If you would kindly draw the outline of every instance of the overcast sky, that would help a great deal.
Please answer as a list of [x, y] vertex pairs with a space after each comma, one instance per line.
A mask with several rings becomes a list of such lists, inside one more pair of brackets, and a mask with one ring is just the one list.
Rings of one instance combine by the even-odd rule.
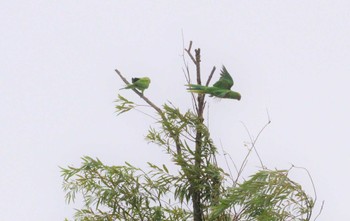
[[[246, 125], [252, 135], [256, 136], [268, 119], [267, 109], [272, 122], [258, 140], [257, 149], [268, 168], [286, 169], [293, 164], [307, 168], [312, 175], [317, 188], [319, 209], [321, 201], [325, 199], [325, 206], [319, 221], [344, 220], [348, 218], [350, 153], [349, 129], [350, 33], [350, 0], [278, 0], [212, 1], [96, 1], [1, 0], [0, 8], [0, 220], [57, 221], [72, 217], [73, 205], [66, 205], [63, 192], [59, 166], [80, 165], [82, 156], [97, 157], [107, 164], [120, 165], [127, 161], [143, 168], [147, 161], [159, 163], [166, 162], [167, 158], [159, 147], [147, 143], [144, 138], [150, 125], [156, 125], [154, 120], [137, 111], [116, 116], [113, 102], [119, 93], [138, 103], [144, 103], [130, 91], [118, 91], [124, 85], [113, 70], [117, 68], [128, 78], [135, 76], [149, 76], [152, 80], [150, 88], [144, 93], [159, 106], [168, 101], [184, 110], [191, 107], [191, 98], [185, 90], [184, 83], [182, 51], [183, 46], [182, 31], [186, 45], [193, 39], [195, 48], [201, 47], [203, 78], [207, 77], [212, 67], [225, 65], [235, 80], [234, 89], [242, 94], [242, 101], [208, 99], [209, 109], [209, 124], [214, 141], [221, 151], [221, 146], [239, 163], [247, 150], [245, 146], [249, 139], [242, 122]], [[293, 173], [293, 177], [304, 186], [311, 196], [311, 184], [302, 170]], [[246, 170], [254, 173], [260, 165], [253, 155]], [[145, 107], [142, 111], [155, 115], [152, 109]], [[217, 72], [212, 81], [219, 77]]]

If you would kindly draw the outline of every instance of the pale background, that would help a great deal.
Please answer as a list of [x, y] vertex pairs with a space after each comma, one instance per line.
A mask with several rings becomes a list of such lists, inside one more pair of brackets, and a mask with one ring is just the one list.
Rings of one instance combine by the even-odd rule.
[[[185, 110], [191, 105], [190, 97], [184, 86], [182, 51], [183, 44], [182, 33], [187, 47], [189, 39], [194, 41], [194, 47], [202, 49], [202, 74], [207, 77], [212, 67], [225, 64], [235, 80], [234, 89], [242, 93], [242, 101], [208, 99], [210, 119], [209, 123], [213, 138], [221, 152], [221, 145], [239, 163], [246, 152], [244, 145], [249, 139], [242, 123], [246, 124], [250, 132], [255, 136], [266, 122], [268, 109], [272, 122], [262, 135], [257, 146], [258, 150], [266, 165], [272, 168], [288, 168], [293, 164], [308, 168], [314, 179], [318, 194], [318, 208], [324, 199], [325, 205], [320, 221], [348, 219], [350, 151], [349, 131], [350, 29], [350, 0], [278, 0], [216, 1], [53, 1], [1, 0], [0, 8], [0, 220], [57, 221], [72, 217], [74, 205], [65, 205], [59, 166], [80, 165], [82, 156], [98, 157], [105, 163], [119, 165], [127, 161], [143, 168], [147, 161], [159, 163], [166, 162], [167, 157], [158, 146], [147, 144], [144, 138], [150, 125], [154, 125], [154, 120], [136, 111], [116, 117], [113, 101], [119, 93], [141, 104], [141, 100], [130, 91], [118, 91], [124, 85], [113, 70], [117, 67], [126, 77], [139, 76], [149, 76], [152, 80], [151, 87], [144, 93], [158, 105], [170, 101]], [[304, 171], [298, 171], [292, 175], [312, 195], [311, 185]], [[248, 165], [248, 171], [254, 172], [260, 166], [254, 155]], [[143, 108], [147, 113], [154, 114], [153, 109]], [[217, 72], [212, 82], [219, 78]]]

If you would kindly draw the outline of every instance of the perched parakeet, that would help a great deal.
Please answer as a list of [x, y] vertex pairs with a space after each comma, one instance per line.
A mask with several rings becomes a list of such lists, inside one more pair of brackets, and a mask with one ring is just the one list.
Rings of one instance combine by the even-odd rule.
[[132, 84], [130, 84], [123, 88], [121, 89], [137, 89], [141, 91], [143, 95], [144, 90], [148, 88], [151, 81], [150, 78], [146, 77], [141, 77], [143, 78], [132, 78]]
[[201, 85], [189, 84], [187, 89], [190, 93], [191, 92], [202, 94], [209, 94], [211, 98], [212, 97], [224, 98], [240, 100], [241, 99], [241, 95], [237, 92], [230, 90], [234, 83], [232, 78], [225, 67], [224, 65], [221, 71], [221, 76], [219, 80], [211, 87], [209, 87]]

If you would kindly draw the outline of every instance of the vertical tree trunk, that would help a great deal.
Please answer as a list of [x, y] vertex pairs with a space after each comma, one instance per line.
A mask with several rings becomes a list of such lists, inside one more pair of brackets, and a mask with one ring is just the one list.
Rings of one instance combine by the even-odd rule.
[[[196, 136], [195, 153], [195, 169], [196, 173], [195, 178], [193, 185], [194, 185], [192, 197], [193, 209], [194, 217], [194, 221], [202, 221], [203, 216], [203, 212], [201, 196], [201, 192], [200, 188], [198, 188], [200, 185], [201, 176], [202, 152], [202, 133], [200, 130], [200, 125], [198, 125], [197, 128]], [[204, 95], [198, 95], [197, 102], [198, 102], [198, 106], [197, 115], [199, 120], [198, 124], [202, 124], [204, 119], [203, 120], [204, 102]], [[196, 49], [195, 52], [196, 69], [197, 77], [197, 84], [201, 85], [201, 80], [200, 61], [201, 63], [200, 56], [200, 49]]]

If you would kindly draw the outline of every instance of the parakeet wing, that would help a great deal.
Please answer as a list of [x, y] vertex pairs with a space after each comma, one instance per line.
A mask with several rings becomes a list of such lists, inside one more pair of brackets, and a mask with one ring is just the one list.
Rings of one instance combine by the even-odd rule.
[[132, 83], [133, 83], [137, 82], [140, 78], [132, 78]]
[[213, 86], [218, 88], [230, 90], [234, 83], [232, 78], [225, 67], [224, 65], [221, 71], [221, 76], [220, 78]]

